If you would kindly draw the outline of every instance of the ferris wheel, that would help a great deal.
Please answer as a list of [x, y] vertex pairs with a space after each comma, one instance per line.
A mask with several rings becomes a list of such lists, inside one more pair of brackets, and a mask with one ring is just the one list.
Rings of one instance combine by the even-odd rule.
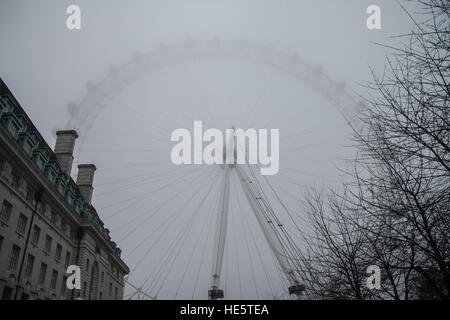
[[[227, 241], [234, 238], [246, 239], [246, 246], [235, 243], [236, 252], [246, 252], [257, 297], [261, 297], [257, 285], [258, 281], [255, 270], [258, 266], [272, 292], [268, 296], [275, 298], [292, 296], [298, 298], [307, 296], [308, 283], [303, 283], [300, 263], [303, 258], [300, 240], [292, 233], [304, 231], [290, 205], [286, 203], [282, 193], [290, 194], [288, 188], [257, 174], [258, 166], [233, 163], [206, 167], [175, 168], [164, 160], [165, 149], [157, 142], [164, 138], [149, 129], [145, 136], [155, 147], [139, 150], [163, 157], [139, 162], [108, 162], [124, 166], [110, 169], [137, 167], [136, 175], [125, 174], [124, 177], [103, 182], [97, 187], [108, 186], [109, 190], [98, 195], [116, 193], [118, 201], [100, 208], [108, 212], [106, 219], [120, 221], [113, 232], [125, 232], [118, 244], [129, 243], [130, 247], [124, 253], [135, 258], [130, 276], [134, 284], [127, 280], [130, 291], [126, 296], [130, 299], [153, 299], [159, 296], [166, 283], [172, 280], [173, 298], [177, 298], [184, 282], [191, 276], [194, 292], [191, 297], [195, 297], [201, 277], [209, 279], [209, 287], [199, 297], [214, 299], [226, 298], [227, 259], [237, 261], [238, 286], [243, 298], [242, 290], [239, 255], [225, 255]], [[231, 61], [269, 68], [290, 78], [296, 83], [313, 91], [335, 109], [346, 123], [354, 121], [353, 114], [360, 106], [347, 91], [344, 82], [333, 80], [321, 67], [308, 64], [297, 54], [283, 52], [270, 45], [262, 45], [243, 39], [236, 41], [227, 41], [216, 37], [208, 41], [194, 41], [190, 39], [176, 45], [161, 44], [154, 50], [144, 54], [135, 54], [129, 62], [117, 67], [110, 67], [105, 77], [96, 83], [88, 82], [86, 96], [77, 103], [68, 103], [69, 118], [66, 127], [80, 131], [79, 148], [84, 152], [107, 150], [98, 129], [115, 98], [134, 84], [170, 66], [175, 67], [192, 62], [216, 60]], [[167, 127], [168, 118], [156, 115], [154, 120], [148, 120], [145, 114], [127, 105], [144, 124], [143, 129], [139, 134], [144, 134], [146, 129]], [[264, 264], [264, 255], [261, 251], [261, 245], [271, 254], [271, 262], [278, 274], [279, 280], [275, 280]], [[111, 138], [107, 142], [119, 148], [110, 150], [120, 153], [135, 151]], [[152, 224], [153, 219], [159, 219], [160, 224], [137, 238], [138, 231], [148, 224]], [[210, 110], [200, 110], [199, 114], [206, 114], [212, 122], [221, 123], [221, 117]], [[131, 191], [129, 197], [120, 198], [117, 192], [140, 187], [142, 192]], [[253, 217], [243, 217], [236, 230], [236, 216], [243, 212], [252, 211]], [[229, 210], [235, 215], [235, 224], [229, 228]], [[150, 272], [142, 272], [150, 258], [153, 264]], [[287, 173], [286, 180], [295, 185], [297, 180]], [[132, 213], [139, 204], [146, 209], [136, 214]], [[169, 203], [173, 212], [162, 219]], [[210, 254], [209, 272], [205, 272], [206, 258]], [[172, 273], [178, 261], [179, 265], [176, 280]], [[190, 271], [196, 260], [199, 267], [195, 273]], [[117, 135], [128, 134], [123, 130], [116, 128]], [[244, 146], [234, 145], [231, 153]], [[259, 227], [259, 238], [252, 233]], [[143, 168], [151, 168], [150, 172], [142, 173]], [[175, 226], [177, 231], [166, 237]], [[175, 208], [178, 200], [182, 205]], [[181, 186], [176, 191], [173, 186]]]

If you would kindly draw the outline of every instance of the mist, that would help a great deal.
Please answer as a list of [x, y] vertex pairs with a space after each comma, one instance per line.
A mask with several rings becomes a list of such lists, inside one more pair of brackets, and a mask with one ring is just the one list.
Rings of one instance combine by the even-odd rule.
[[[93, 204], [122, 252], [122, 257], [131, 270], [128, 280], [152, 297], [160, 299], [206, 299], [211, 277], [214, 228], [217, 215], [223, 168], [219, 165], [174, 165], [169, 157], [175, 144], [170, 138], [173, 131], [180, 128], [194, 129], [194, 121], [202, 120], [205, 128], [279, 129], [280, 134], [279, 171], [266, 179], [255, 172], [263, 182], [275, 212], [301, 248], [301, 237], [289, 214], [302, 222], [302, 193], [310, 187], [324, 188], [337, 186], [343, 179], [339, 171], [355, 153], [348, 122], [358, 111], [359, 95], [365, 92], [363, 82], [371, 80], [371, 67], [377, 72], [383, 71], [387, 49], [377, 44], [398, 45], [400, 40], [394, 36], [406, 33], [413, 27], [401, 4], [414, 11], [411, 4], [387, 0], [376, 1], [382, 12], [380, 31], [366, 28], [367, 8], [374, 1], [358, 0], [338, 0], [296, 1], [292, 0], [174, 1], [103, 0], [89, 1], [42, 1], [0, 0], [1, 76], [50, 146], [54, 146], [56, 129], [76, 129], [80, 137], [75, 148], [72, 175], [76, 176], [76, 166], [81, 163], [94, 163], [97, 167], [94, 180]], [[268, 245], [235, 175], [230, 182], [229, 217], [221, 282], [226, 299], [288, 299], [286, 280]], [[66, 7], [76, 3], [81, 9], [81, 30], [68, 30]], [[125, 297], [133, 294], [133, 288], [126, 286]]]

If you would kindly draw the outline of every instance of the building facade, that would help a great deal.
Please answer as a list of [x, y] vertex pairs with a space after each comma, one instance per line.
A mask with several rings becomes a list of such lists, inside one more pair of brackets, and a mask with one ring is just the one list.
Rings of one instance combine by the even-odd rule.
[[[77, 133], [72, 130], [57, 132], [57, 138], [54, 150], [49, 147], [3, 81], [0, 78], [0, 299], [123, 299], [124, 277], [130, 270], [120, 257], [121, 251], [111, 239], [109, 231], [104, 225], [91, 203], [93, 190], [93, 180], [96, 167], [92, 164], [79, 165], [76, 183], [71, 177], [73, 154]], [[68, 265], [79, 265], [81, 273], [81, 289], [68, 289], [66, 282], [71, 273], [66, 273]]]

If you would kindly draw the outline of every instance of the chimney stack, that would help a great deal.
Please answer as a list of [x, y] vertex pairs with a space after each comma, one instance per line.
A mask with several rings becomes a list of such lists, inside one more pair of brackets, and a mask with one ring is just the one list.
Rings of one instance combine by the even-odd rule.
[[71, 130], [65, 130], [63, 131], [57, 131], [56, 133], [57, 137], [54, 151], [56, 155], [57, 161], [63, 172], [64, 172], [70, 177], [72, 167], [74, 146], [75, 146], [75, 141], [78, 137], [77, 131]]
[[78, 167], [77, 185], [78, 185], [81, 195], [83, 196], [87, 203], [91, 204], [92, 200], [93, 188], [93, 183], [94, 173], [97, 167], [93, 164], [79, 164]]

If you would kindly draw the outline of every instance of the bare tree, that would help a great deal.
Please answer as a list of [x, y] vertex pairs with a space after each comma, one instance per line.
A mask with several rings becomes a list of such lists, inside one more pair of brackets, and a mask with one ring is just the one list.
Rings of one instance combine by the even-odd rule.
[[366, 299], [370, 297], [371, 293], [364, 284], [367, 262], [365, 236], [362, 228], [358, 224], [354, 223], [358, 216], [354, 217], [347, 209], [346, 203], [334, 194], [330, 195], [317, 191], [310, 191], [305, 198], [305, 210], [308, 219], [307, 224], [312, 228], [307, 232], [303, 233], [304, 240], [307, 245], [307, 251], [303, 256], [300, 272], [303, 276], [306, 286], [306, 291], [309, 298], [318, 299]]
[[[415, 25], [413, 32], [400, 38], [408, 41], [402, 48], [390, 48], [393, 52], [387, 60], [385, 71], [380, 78], [374, 74], [373, 82], [367, 85], [370, 97], [365, 98], [366, 109], [360, 114], [364, 126], [355, 131], [355, 138], [360, 152], [347, 173], [353, 182], [345, 184], [341, 193], [334, 192], [326, 199], [316, 193], [306, 195], [306, 211], [313, 225], [308, 244], [308, 253], [304, 258], [302, 269], [308, 281], [313, 281], [314, 271], [321, 279], [309, 288], [317, 297], [336, 298], [450, 299], [450, 252], [449, 247], [450, 225], [450, 126], [449, 109], [450, 89], [448, 84], [450, 69], [450, 3], [444, 0], [420, 1], [423, 8], [422, 15], [410, 16]], [[383, 278], [381, 290], [366, 292], [364, 280], [365, 269], [372, 263], [382, 268]], [[332, 294], [327, 286], [333, 288]]]

